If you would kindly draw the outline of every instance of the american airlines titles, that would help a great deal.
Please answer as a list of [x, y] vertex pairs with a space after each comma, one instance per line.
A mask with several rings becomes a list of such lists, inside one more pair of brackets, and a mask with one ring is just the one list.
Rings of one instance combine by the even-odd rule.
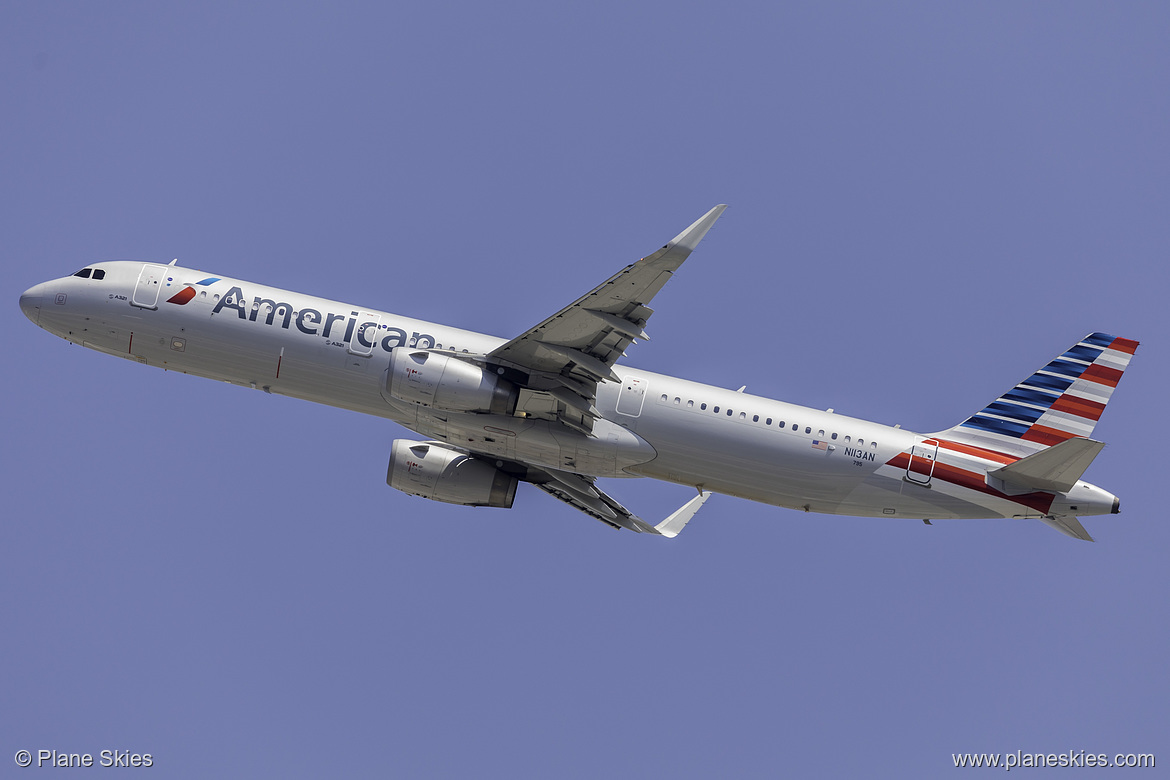
[[359, 322], [360, 313], [352, 310], [348, 317], [307, 307], [294, 312], [292, 305], [285, 302], [258, 297], [253, 298], [250, 313], [244, 302], [246, 298], [241, 288], [233, 286], [214, 306], [211, 314], [217, 314], [226, 308], [237, 311], [239, 319], [257, 322], [262, 307], [266, 307], [266, 314], [263, 321], [265, 325], [275, 325], [278, 312], [282, 318], [278, 326], [288, 331], [291, 325], [306, 335], [320, 335], [327, 339], [337, 339], [336, 331], [341, 323], [345, 323], [345, 329], [340, 341], [351, 344], [354, 337], [361, 346], [371, 348], [376, 345], [388, 352], [396, 347], [407, 345], [424, 349], [441, 347], [432, 335], [415, 332], [409, 335], [401, 328], [386, 326], [386, 335], [371, 341], [366, 338], [367, 326], [378, 326], [377, 322], [370, 320]]

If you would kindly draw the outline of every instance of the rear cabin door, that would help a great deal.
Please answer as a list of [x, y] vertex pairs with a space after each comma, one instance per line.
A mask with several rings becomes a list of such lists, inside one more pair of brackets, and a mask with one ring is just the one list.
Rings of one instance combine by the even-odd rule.
[[935, 468], [938, 446], [938, 441], [929, 439], [920, 443], [913, 445], [905, 479], [923, 485], [929, 485]]

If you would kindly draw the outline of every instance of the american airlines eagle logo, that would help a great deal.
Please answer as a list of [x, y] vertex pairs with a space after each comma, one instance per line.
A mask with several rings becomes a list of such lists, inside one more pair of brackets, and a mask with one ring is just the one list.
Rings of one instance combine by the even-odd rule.
[[[191, 301], [196, 295], [196, 287], [189, 284], [166, 301], [169, 303], [180, 305], [184, 305]], [[197, 286], [208, 286], [220, 280], [218, 277], [209, 277], [194, 284]]]

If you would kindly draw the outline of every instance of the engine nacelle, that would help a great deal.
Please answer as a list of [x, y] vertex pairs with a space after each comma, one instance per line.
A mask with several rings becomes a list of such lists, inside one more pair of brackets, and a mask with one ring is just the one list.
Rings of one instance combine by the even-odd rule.
[[386, 482], [392, 487], [406, 493], [438, 501], [460, 505], [511, 508], [519, 480], [488, 463], [434, 442], [423, 442], [398, 439], [393, 441]]
[[450, 411], [510, 414], [515, 410], [518, 394], [516, 386], [492, 371], [455, 357], [435, 352], [397, 348], [392, 351], [386, 389], [394, 399]]

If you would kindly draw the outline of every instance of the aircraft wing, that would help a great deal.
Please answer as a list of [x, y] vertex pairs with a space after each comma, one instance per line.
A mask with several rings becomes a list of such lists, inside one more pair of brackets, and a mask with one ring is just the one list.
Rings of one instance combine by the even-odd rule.
[[652, 525], [633, 514], [618, 502], [596, 486], [593, 479], [578, 474], [528, 467], [527, 481], [577, 509], [615, 528], [625, 528], [640, 533], [650, 533], [673, 538], [678, 534], [710, 496], [711, 492], [701, 492], [662, 522]]
[[587, 433], [592, 432], [592, 420], [599, 416], [594, 404], [598, 382], [606, 380], [621, 381], [612, 367], [636, 338], [649, 339], [643, 328], [653, 311], [647, 305], [694, 249], [725, 209], [726, 205], [717, 205], [658, 251], [628, 266], [592, 291], [531, 329], [490, 352], [487, 360], [525, 373], [528, 379], [522, 382], [517, 411], [540, 419], [558, 420]]

